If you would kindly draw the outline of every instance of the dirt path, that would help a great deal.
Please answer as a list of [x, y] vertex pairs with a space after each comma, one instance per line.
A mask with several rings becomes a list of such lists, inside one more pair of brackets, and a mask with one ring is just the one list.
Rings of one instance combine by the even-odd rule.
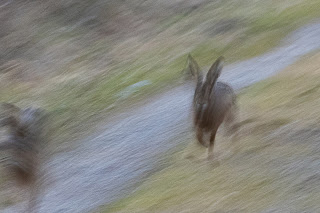
[[[164, 94], [152, 102], [138, 109], [122, 115], [120, 120], [107, 124], [103, 133], [95, 137], [83, 141], [83, 145], [71, 152], [59, 154], [50, 162], [50, 176], [55, 177], [54, 183], [50, 185], [45, 194], [41, 199], [41, 212], [52, 213], [62, 212], [67, 213], [88, 212], [105, 203], [109, 203], [129, 192], [161, 163], [160, 155], [182, 143], [179, 138], [189, 134], [191, 126], [189, 120], [190, 105], [193, 91], [191, 85], [183, 85]], [[316, 23], [304, 27], [296, 31], [285, 40], [283, 45], [264, 55], [226, 67], [221, 79], [239, 89], [269, 77], [295, 61], [305, 54], [320, 48], [320, 23]], [[23, 204], [5, 209], [1, 212], [19, 212]]]

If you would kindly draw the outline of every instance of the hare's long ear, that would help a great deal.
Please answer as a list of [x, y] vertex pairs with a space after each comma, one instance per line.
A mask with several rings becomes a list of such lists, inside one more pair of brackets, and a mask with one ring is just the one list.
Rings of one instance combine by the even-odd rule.
[[195, 60], [191, 55], [190, 53], [188, 56], [187, 65], [190, 71], [193, 76], [198, 76], [198, 75], [200, 72], [200, 68], [198, 64]]
[[2, 110], [8, 111], [12, 113], [16, 113], [20, 112], [21, 109], [15, 105], [11, 103], [2, 102], [1, 104], [0, 102], [0, 106]]
[[18, 123], [17, 119], [13, 116], [11, 116], [1, 119], [0, 120], [0, 127], [8, 126], [12, 127], [16, 127], [18, 124]]
[[187, 64], [187, 70], [188, 68], [192, 76], [196, 77], [198, 81], [198, 82], [202, 82], [203, 76], [200, 68], [198, 64], [195, 59], [191, 56], [191, 54], [188, 55]]
[[224, 61], [224, 57], [221, 56], [216, 60], [210, 68], [207, 74], [206, 78], [206, 82], [210, 85], [214, 85], [221, 73], [223, 67]]
[[215, 84], [221, 73], [223, 67], [224, 61], [224, 57], [220, 56], [213, 64], [210, 68], [207, 74], [206, 79], [206, 84], [209, 88], [208, 87], [209, 91], [213, 91], [212, 90]]

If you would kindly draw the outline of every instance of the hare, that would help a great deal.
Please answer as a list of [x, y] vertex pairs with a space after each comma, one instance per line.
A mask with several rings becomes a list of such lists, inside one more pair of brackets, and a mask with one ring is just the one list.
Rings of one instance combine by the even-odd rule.
[[[7, 114], [4, 118], [0, 120], [0, 127], [8, 127], [8, 136], [6, 141], [0, 143], [0, 151], [5, 151], [9, 154], [9, 158], [7, 168], [14, 181], [16, 181], [18, 186], [26, 186], [30, 188], [31, 192], [30, 205], [33, 205], [35, 193], [37, 187], [35, 183], [38, 174], [39, 160], [39, 155], [38, 155], [40, 143], [42, 142], [43, 130], [45, 114], [43, 110], [38, 108], [31, 108], [21, 109], [12, 104], [4, 103], [2, 106], [12, 112]], [[34, 207], [29, 206], [29, 210]]]
[[[200, 144], [208, 148], [208, 159], [212, 159], [215, 139], [217, 130], [224, 121], [229, 133], [236, 133], [237, 127], [235, 122], [238, 111], [236, 100], [236, 95], [231, 86], [221, 82], [217, 82], [223, 67], [224, 57], [219, 57], [210, 68], [206, 76], [203, 75], [197, 63], [189, 53], [188, 60], [188, 68], [192, 75], [192, 76], [196, 77], [196, 87], [193, 100], [193, 119], [197, 139]], [[210, 138], [209, 143], [205, 143], [203, 137], [205, 133], [210, 133]]]

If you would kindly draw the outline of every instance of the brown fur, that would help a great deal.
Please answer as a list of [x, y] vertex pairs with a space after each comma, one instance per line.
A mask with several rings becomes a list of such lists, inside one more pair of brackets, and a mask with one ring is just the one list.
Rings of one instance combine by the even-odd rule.
[[[36, 186], [36, 180], [38, 173], [39, 161], [39, 157], [38, 155], [40, 143], [43, 142], [43, 130], [45, 114], [42, 109], [32, 108], [21, 109], [11, 104], [4, 103], [1, 108], [13, 109], [11, 110], [16, 112], [0, 120], [0, 127], [8, 127], [8, 136], [6, 141], [0, 143], [0, 151], [6, 151], [10, 156], [10, 157], [6, 167], [12, 179], [15, 180], [18, 186], [22, 187], [22, 186], [30, 188], [30, 192], [34, 193]], [[30, 199], [30, 203], [34, 203], [34, 199], [35, 193]]]
[[[222, 70], [224, 58], [222, 57], [218, 58], [208, 71], [208, 72], [205, 78], [196, 62], [190, 54], [188, 57], [188, 66], [192, 75], [197, 77], [197, 82], [193, 100], [194, 120], [194, 125], [198, 142], [202, 145], [208, 148], [208, 158], [212, 158], [215, 139], [217, 130], [224, 121], [229, 131], [227, 133], [234, 133], [236, 130], [235, 120], [237, 111], [236, 96], [232, 88], [225, 83], [217, 82]], [[205, 143], [203, 136], [206, 133], [210, 133], [210, 138], [209, 143]]]

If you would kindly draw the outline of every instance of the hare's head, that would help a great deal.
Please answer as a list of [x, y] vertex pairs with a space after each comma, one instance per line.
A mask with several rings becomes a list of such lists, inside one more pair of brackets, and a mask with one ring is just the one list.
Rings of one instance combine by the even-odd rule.
[[18, 107], [12, 104], [5, 103], [1, 105], [5, 108], [9, 109], [15, 113], [10, 113], [4, 118], [0, 120], [0, 126], [8, 126], [11, 130], [13, 132], [19, 136], [24, 137], [31, 134], [34, 135], [38, 134], [41, 130], [40, 130], [43, 125], [44, 119], [46, 118], [46, 114], [45, 111], [39, 108], [32, 108], [30, 107], [25, 109], [21, 109]]
[[191, 55], [189, 55], [188, 58], [188, 68], [190, 71], [192, 76], [196, 77], [197, 81], [197, 84], [195, 93], [194, 97], [194, 101], [197, 106], [206, 106], [210, 100], [211, 99], [211, 95], [214, 89], [214, 86], [221, 73], [223, 66], [224, 59], [222, 56], [217, 59], [210, 68], [205, 78], [199, 66], [196, 61], [195, 61]]
[[22, 128], [26, 129], [28, 132], [36, 134], [40, 129], [43, 125], [45, 123], [43, 123], [46, 117], [46, 114], [44, 110], [40, 108], [34, 108], [30, 107], [23, 110], [21, 110], [19, 117], [19, 126]]

